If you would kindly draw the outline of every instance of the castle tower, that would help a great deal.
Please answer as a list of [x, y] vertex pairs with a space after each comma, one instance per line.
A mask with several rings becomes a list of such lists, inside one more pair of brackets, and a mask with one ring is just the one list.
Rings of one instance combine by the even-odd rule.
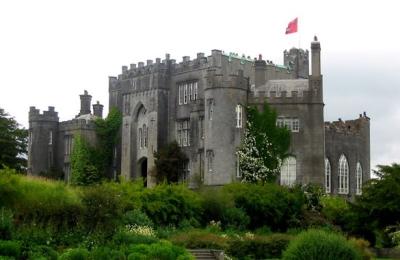
[[212, 68], [207, 71], [207, 85], [204, 91], [205, 99], [205, 113], [204, 127], [205, 131], [204, 154], [205, 163], [204, 170], [204, 185], [221, 185], [229, 183], [235, 180], [237, 176], [237, 158], [236, 153], [237, 149], [240, 145], [241, 137], [243, 136], [245, 127], [245, 107], [247, 106], [248, 86], [248, 79], [243, 76], [243, 71], [239, 70], [238, 75], [227, 75], [217, 74], [216, 69]]
[[288, 51], [286, 49], [284, 52], [284, 65], [292, 69], [295, 73], [295, 77], [298, 78], [308, 78], [309, 72], [309, 52], [302, 49], [293, 48]]
[[320, 53], [321, 49], [320, 47], [320, 43], [317, 38], [317, 36], [314, 36], [314, 40], [311, 44], [312, 60], [312, 75], [315, 76], [320, 76], [321, 74], [321, 68]]
[[90, 114], [91, 112], [91, 102], [92, 96], [88, 94], [88, 91], [86, 90], [84, 90], [84, 94], [82, 95], [80, 95], [81, 105], [79, 116], [80, 115]]
[[55, 162], [57, 157], [56, 150], [57, 152], [57, 139], [59, 119], [58, 114], [54, 109], [54, 107], [49, 106], [48, 111], [44, 111], [41, 115], [40, 110], [30, 106], [29, 117], [29, 132], [28, 155], [28, 174], [33, 175], [40, 175], [45, 172], [48, 172], [51, 168], [55, 166]]

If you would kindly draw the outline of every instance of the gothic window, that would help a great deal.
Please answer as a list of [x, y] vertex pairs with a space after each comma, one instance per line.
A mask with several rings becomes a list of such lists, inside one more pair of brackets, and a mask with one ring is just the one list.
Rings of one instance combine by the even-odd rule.
[[200, 139], [204, 139], [204, 117], [200, 117], [199, 120], [199, 133]]
[[177, 122], [177, 130], [176, 137], [178, 145], [182, 147], [183, 146], [190, 146], [190, 120], [188, 119], [184, 120], [182, 120]]
[[143, 143], [144, 143], [143, 147], [147, 147], [148, 143], [148, 127], [147, 129], [146, 124], [144, 124], [143, 127]]
[[362, 168], [360, 163], [358, 161], [356, 168], [356, 195], [361, 195], [362, 193]]
[[238, 153], [236, 153], [236, 176], [237, 178], [241, 178], [240, 165], [240, 157]]
[[283, 163], [281, 167], [280, 182], [281, 185], [290, 186], [294, 185], [296, 180], [296, 158], [292, 156], [290, 156], [283, 161]]
[[213, 118], [214, 107], [215, 103], [214, 105], [214, 100], [212, 99], [208, 99], [208, 116], [209, 120], [212, 120]]
[[198, 96], [198, 82], [194, 82], [193, 85], [193, 100], [197, 100]]
[[47, 144], [52, 145], [53, 143], [53, 133], [51, 130], [49, 133], [49, 143]]
[[339, 188], [338, 193], [341, 194], [348, 194], [349, 192], [349, 168], [347, 160], [345, 156], [345, 155], [342, 154], [340, 157], [339, 162]]
[[329, 159], [325, 158], [325, 192], [327, 193], [331, 193], [331, 167]]
[[178, 95], [179, 105], [182, 105], [183, 103], [183, 87], [184, 87], [183, 85], [179, 85], [178, 88]]
[[142, 128], [139, 128], [139, 144], [140, 148], [143, 148], [143, 132]]
[[184, 86], [184, 90], [183, 103], [186, 104], [188, 103], [188, 86], [186, 83]]
[[207, 171], [210, 173], [214, 172], [213, 171], [213, 166], [214, 152], [211, 150], [207, 150], [206, 154], [207, 158]]
[[236, 128], [242, 128], [243, 122], [243, 106], [239, 104], [236, 107]]
[[193, 92], [193, 85], [194, 84], [190, 83], [188, 85], [189, 96], [188, 94], [190, 102], [192, 99], [193, 101], [193, 94], [192, 96]]

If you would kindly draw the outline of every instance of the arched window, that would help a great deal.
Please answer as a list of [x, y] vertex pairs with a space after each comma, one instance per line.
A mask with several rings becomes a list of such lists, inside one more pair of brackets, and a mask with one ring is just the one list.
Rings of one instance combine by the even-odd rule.
[[348, 162], [345, 156], [345, 155], [342, 154], [340, 157], [339, 162], [339, 188], [338, 193], [341, 194], [348, 194], [349, 192], [349, 169]]
[[331, 193], [331, 167], [330, 162], [328, 158], [325, 158], [325, 192], [327, 193]]
[[294, 185], [296, 180], [296, 158], [292, 156], [290, 156], [284, 160], [282, 165], [281, 168], [280, 183], [281, 185], [290, 186]]
[[356, 193], [357, 195], [361, 195], [362, 193], [362, 168], [360, 163], [358, 161], [356, 168]]
[[141, 149], [143, 146], [143, 132], [142, 128], [139, 128], [139, 145]]
[[243, 123], [243, 119], [241, 118], [243, 118], [242, 113], [243, 115], [243, 109], [242, 105], [238, 104], [236, 107], [236, 128], [242, 128]]
[[148, 127], [147, 129], [146, 124], [144, 124], [143, 127], [143, 140], [144, 138], [143, 143], [144, 143], [143, 147], [147, 147], [148, 137]]

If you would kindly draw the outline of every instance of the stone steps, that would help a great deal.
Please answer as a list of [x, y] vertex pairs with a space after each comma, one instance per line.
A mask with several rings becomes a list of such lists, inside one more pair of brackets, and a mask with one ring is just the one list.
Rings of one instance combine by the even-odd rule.
[[[215, 250], [205, 249], [188, 249], [189, 252], [194, 256], [196, 260], [218, 260], [218, 259], [215, 254]], [[218, 251], [219, 254], [216, 255], [220, 255], [221, 252]], [[223, 254], [222, 255], [223, 257]]]

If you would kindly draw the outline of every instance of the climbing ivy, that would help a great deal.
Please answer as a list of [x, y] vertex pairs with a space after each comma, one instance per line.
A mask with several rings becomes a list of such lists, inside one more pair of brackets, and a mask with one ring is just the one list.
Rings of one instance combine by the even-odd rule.
[[277, 127], [276, 125], [277, 113], [266, 104], [265, 103], [263, 111], [259, 111], [256, 107], [252, 106], [246, 108], [247, 119], [245, 135], [240, 148], [237, 153], [239, 157], [239, 168], [244, 182], [274, 182], [279, 174], [281, 165], [283, 160], [287, 155], [290, 144], [290, 134], [289, 129]]

